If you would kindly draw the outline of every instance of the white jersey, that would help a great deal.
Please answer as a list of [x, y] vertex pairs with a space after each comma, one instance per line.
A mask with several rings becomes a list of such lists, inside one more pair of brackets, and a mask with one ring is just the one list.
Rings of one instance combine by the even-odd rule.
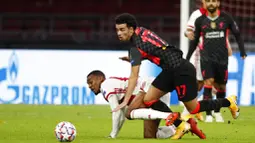
[[[196, 78], [197, 76], [197, 80], [202, 81], [203, 79], [201, 70], [200, 61], [200, 54], [199, 47], [200, 47], [202, 42], [202, 38], [200, 36], [200, 41], [195, 51], [192, 55], [190, 59], [190, 61], [195, 67], [197, 72], [195, 73], [197, 73]], [[196, 19], [204, 14], [205, 14], [206, 10], [202, 8], [195, 10], [191, 15], [188, 21], [186, 29], [192, 29], [190, 30], [195, 31], [195, 23]]]
[[195, 22], [197, 18], [201, 16], [205, 13], [205, 9], [201, 8], [196, 10], [191, 14], [191, 15], [188, 21], [187, 25], [187, 29], [193, 29], [191, 30], [195, 31]]
[[[128, 78], [124, 77], [111, 77], [107, 79], [101, 84], [101, 88], [100, 90], [103, 96], [108, 103], [109, 101], [109, 97], [114, 96], [116, 96], [119, 102], [124, 99], [125, 94], [128, 86]], [[137, 83], [132, 95], [130, 103], [132, 100], [140, 91], [147, 92], [152, 83], [155, 78], [153, 77], [139, 77], [137, 81]], [[161, 101], [165, 103], [166, 105], [170, 106], [170, 99], [169, 95], [168, 97], [169, 93], [161, 98]]]
[[[107, 102], [109, 102], [109, 104], [112, 110], [116, 108], [124, 98], [128, 84], [128, 78], [112, 77], [111, 77], [107, 79], [101, 84], [101, 88], [100, 90], [104, 97]], [[121, 110], [112, 113], [112, 131], [110, 135], [111, 137], [115, 138], [119, 132], [124, 122], [125, 118], [125, 109], [121, 109]], [[152, 83], [154, 79], [154, 77], [147, 77], [145, 78], [139, 77], [137, 81], [137, 83], [131, 98], [130, 99], [129, 104], [133, 100], [135, 96], [137, 96], [140, 91], [147, 92]], [[164, 96], [160, 99], [160, 100], [168, 105], [170, 104], [170, 95], [168, 94]]]
[[[102, 93], [105, 100], [109, 102], [109, 100], [108, 100], [110, 96], [116, 96], [118, 100], [119, 101], [120, 101], [124, 98], [126, 91], [126, 90], [128, 86], [128, 78], [116, 77], [111, 77], [107, 79], [101, 84], [101, 93]], [[138, 81], [133, 93], [132, 96], [136, 96], [143, 88], [142, 86], [143, 82], [141, 78], [138, 78]]]

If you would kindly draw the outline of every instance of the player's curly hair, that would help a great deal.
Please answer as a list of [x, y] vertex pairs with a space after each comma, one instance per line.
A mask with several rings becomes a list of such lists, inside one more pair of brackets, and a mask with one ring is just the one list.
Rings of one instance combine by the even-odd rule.
[[127, 24], [127, 27], [133, 27], [133, 29], [137, 29], [136, 28], [138, 25], [137, 21], [134, 15], [127, 13], [123, 13], [121, 14], [116, 16], [115, 19], [115, 24]]
[[99, 76], [103, 76], [101, 77], [105, 78], [105, 75], [102, 71], [98, 70], [94, 70], [90, 72], [87, 76], [88, 77], [92, 75]]

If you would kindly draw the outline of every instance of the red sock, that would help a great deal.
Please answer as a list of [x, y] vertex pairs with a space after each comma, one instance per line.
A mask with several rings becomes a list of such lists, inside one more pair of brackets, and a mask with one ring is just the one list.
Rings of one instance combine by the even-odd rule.
[[159, 100], [154, 100], [145, 102], [144, 103], [146, 107], [150, 107], [150, 106], [158, 101]]
[[190, 113], [193, 114], [199, 113], [200, 109], [200, 102], [197, 102], [196, 108]]

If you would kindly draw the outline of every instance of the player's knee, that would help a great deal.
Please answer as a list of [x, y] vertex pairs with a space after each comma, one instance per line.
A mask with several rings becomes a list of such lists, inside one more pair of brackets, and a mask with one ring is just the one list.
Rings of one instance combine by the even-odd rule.
[[225, 90], [226, 89], [226, 85], [224, 84], [220, 84], [219, 86], [219, 90]]
[[221, 84], [218, 83], [214, 84], [214, 86], [217, 91], [217, 92], [221, 92], [226, 90], [226, 85], [225, 84]]
[[207, 78], [204, 82], [204, 84], [208, 86], [212, 86], [214, 82], [214, 79], [212, 78], [208, 79]]
[[220, 85], [216, 82], [215, 81], [213, 85], [215, 89], [219, 89], [220, 87]]
[[191, 113], [189, 114], [195, 114], [200, 112], [200, 102], [197, 102], [196, 106], [193, 108], [187, 110]]
[[191, 114], [195, 114], [200, 112], [200, 102], [195, 101], [194, 103], [194, 100], [189, 102], [184, 102], [184, 104], [186, 108], [189, 112]]

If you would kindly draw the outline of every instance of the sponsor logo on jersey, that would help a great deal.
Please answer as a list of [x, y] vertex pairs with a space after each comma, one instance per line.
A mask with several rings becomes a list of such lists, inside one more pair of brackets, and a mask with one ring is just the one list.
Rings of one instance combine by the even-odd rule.
[[210, 24], [212, 29], [215, 29], [216, 27], [216, 23], [215, 22], [211, 22], [211, 24]]
[[225, 36], [223, 35], [225, 35], [223, 31], [215, 31], [213, 32], [208, 32], [205, 34], [205, 38], [211, 39], [216, 38], [221, 38]]

